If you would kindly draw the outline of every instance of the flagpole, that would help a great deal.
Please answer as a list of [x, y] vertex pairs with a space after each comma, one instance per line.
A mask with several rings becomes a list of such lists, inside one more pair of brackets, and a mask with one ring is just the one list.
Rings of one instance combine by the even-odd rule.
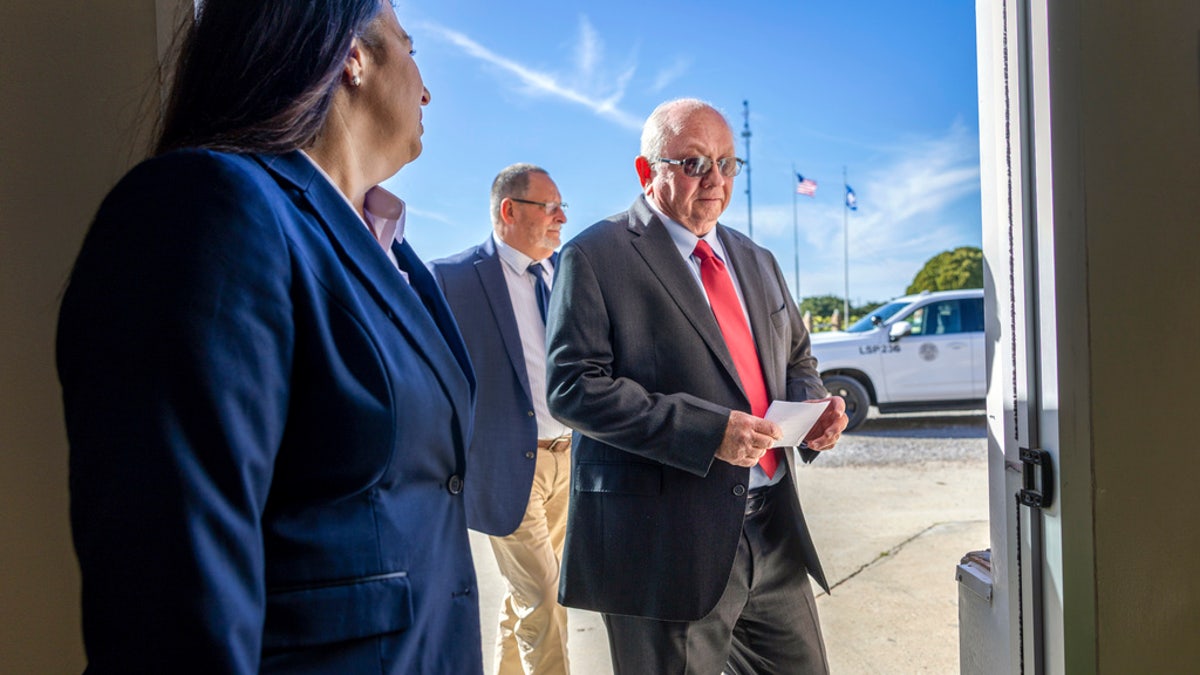
[[744, 100], [744, 129], [741, 135], [745, 140], [745, 158], [746, 188], [745, 192], [747, 199], [747, 234], [753, 240], [752, 210], [751, 175], [750, 148], [750, 143], [751, 133], [749, 125], [749, 115], [748, 100]]
[[848, 326], [850, 317], [849, 314], [849, 276], [848, 253], [848, 217], [849, 205], [847, 197], [848, 193], [848, 188], [846, 167], [844, 164], [843, 169], [843, 175], [844, 193], [843, 197], [844, 231], [844, 291], [843, 318], [842, 320], [843, 326]]
[[794, 269], [795, 278], [794, 295], [798, 305], [800, 301], [799, 255], [798, 218], [797, 202], [798, 198], [798, 175], [794, 162], [792, 165], [792, 173], [794, 184], [792, 189], [793, 201], [793, 217], [795, 266]]

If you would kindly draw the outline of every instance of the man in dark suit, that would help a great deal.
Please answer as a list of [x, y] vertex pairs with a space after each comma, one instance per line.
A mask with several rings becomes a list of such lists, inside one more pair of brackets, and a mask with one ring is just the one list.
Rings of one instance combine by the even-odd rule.
[[479, 380], [475, 436], [468, 452], [467, 517], [471, 528], [489, 535], [500, 571], [508, 585], [502, 602], [495, 663], [498, 675], [564, 674], [568, 672], [566, 611], [557, 601], [558, 573], [565, 531], [570, 469], [570, 430], [551, 416], [546, 405], [545, 311], [554, 274], [553, 253], [560, 243], [561, 228], [566, 218], [559, 191], [545, 170], [530, 164], [515, 164], [501, 171], [493, 183], [490, 200], [493, 234], [480, 245], [429, 265], [458, 321]]
[[[627, 211], [592, 226], [563, 247], [548, 329], [550, 412], [579, 433], [560, 593], [564, 605], [603, 612], [616, 673], [825, 673], [828, 667], [808, 575], [829, 590], [797, 498], [795, 449], [775, 447], [782, 431], [762, 417], [769, 401], [826, 399], [801, 319], [773, 255], [744, 236], [719, 224], [740, 166], [730, 126], [719, 112], [701, 101], [686, 99], [661, 104], [645, 123], [636, 170], [644, 192]], [[847, 422], [841, 398], [827, 397], [830, 402], [799, 451], [807, 462], [836, 443]]]

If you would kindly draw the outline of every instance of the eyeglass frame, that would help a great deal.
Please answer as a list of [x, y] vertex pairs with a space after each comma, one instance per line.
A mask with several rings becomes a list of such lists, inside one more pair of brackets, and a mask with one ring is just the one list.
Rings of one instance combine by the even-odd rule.
[[543, 202], [530, 200], [514, 197], [508, 197], [509, 200], [520, 203], [541, 206], [547, 216], [552, 215], [561, 208], [564, 214], [569, 205], [565, 202]]
[[[672, 165], [680, 166], [686, 176], [698, 178], [705, 177], [716, 165], [720, 174], [728, 179], [739, 175], [746, 161], [733, 155], [715, 160], [705, 156], [698, 156], [681, 159], [674, 159], [659, 157], [652, 161], [656, 163], [666, 163]], [[689, 161], [708, 161], [708, 165], [705, 170], [692, 173], [685, 167]], [[735, 169], [731, 175], [721, 169], [721, 164], [729, 161], [733, 160]]]

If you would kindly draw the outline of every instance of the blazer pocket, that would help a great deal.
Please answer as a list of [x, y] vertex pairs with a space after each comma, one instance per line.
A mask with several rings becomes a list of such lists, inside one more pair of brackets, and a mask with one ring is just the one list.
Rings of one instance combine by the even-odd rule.
[[786, 332], [789, 322], [789, 318], [786, 305], [771, 314], [770, 319], [772, 325], [778, 333], [782, 333]]
[[414, 621], [410, 584], [406, 572], [395, 572], [344, 581], [268, 593], [263, 647], [267, 650], [314, 646], [406, 630]]
[[580, 462], [575, 465], [574, 487], [577, 492], [624, 494], [633, 495], [659, 495], [662, 490], [662, 467], [656, 464], [640, 463], [592, 463]]

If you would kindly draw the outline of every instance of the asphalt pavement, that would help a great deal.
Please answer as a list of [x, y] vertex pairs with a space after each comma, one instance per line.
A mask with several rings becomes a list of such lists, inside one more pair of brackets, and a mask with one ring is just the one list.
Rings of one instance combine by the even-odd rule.
[[[875, 411], [859, 429], [845, 435], [837, 447], [800, 471], [798, 482], [807, 519], [832, 588], [832, 595], [818, 591], [817, 602], [832, 673], [836, 675], [929, 673], [951, 675], [959, 672], [955, 567], [964, 553], [989, 547], [985, 415], [980, 411], [879, 416]], [[598, 613], [568, 610], [570, 665], [573, 675], [604, 675], [612, 672], [604, 626]], [[485, 671], [490, 674], [499, 603], [504, 587], [485, 536], [471, 533], [480, 587]]]

